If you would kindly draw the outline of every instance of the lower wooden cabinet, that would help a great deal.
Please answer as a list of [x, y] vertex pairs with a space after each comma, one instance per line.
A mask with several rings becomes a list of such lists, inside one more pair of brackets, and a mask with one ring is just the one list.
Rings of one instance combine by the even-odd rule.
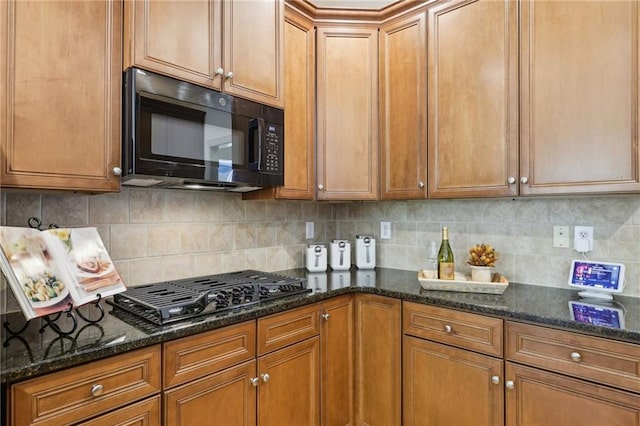
[[636, 426], [640, 425], [640, 395], [611, 388], [583, 380], [575, 379], [544, 371], [507, 362], [506, 367], [507, 388], [506, 397], [506, 426], [583, 425], [615, 425]]
[[252, 379], [256, 377], [256, 361], [252, 360], [211, 375], [165, 392], [163, 401], [164, 419], [164, 424], [174, 426], [188, 426], [205, 424], [230, 426], [239, 425], [247, 426], [256, 425], [256, 395], [257, 389], [252, 383]]
[[346, 425], [353, 425], [355, 416], [355, 378], [354, 301], [352, 294], [337, 297], [321, 303], [320, 308], [321, 319], [320, 330], [321, 360], [321, 381], [320, 385], [321, 409], [321, 426]]
[[319, 376], [320, 344], [319, 337], [317, 336], [263, 356], [258, 359], [258, 422], [259, 426], [315, 425], [319, 424], [320, 415], [319, 396], [320, 383]]
[[393, 298], [364, 294], [357, 294], [355, 303], [356, 371], [356, 425], [385, 426], [401, 425], [401, 301]]
[[[74, 424], [128, 405], [144, 398], [159, 394], [161, 389], [160, 368], [160, 347], [156, 345], [82, 365], [12, 385], [10, 389], [10, 417], [11, 425], [16, 426], [37, 424], [58, 426], [64, 424]], [[114, 418], [121, 418], [119, 414], [113, 413]]]
[[504, 389], [502, 383], [503, 361], [499, 359], [469, 351], [405, 335], [403, 342], [403, 424], [407, 426], [428, 425], [502, 426], [504, 415]]
[[405, 301], [403, 308], [403, 413], [403, 425], [503, 426], [504, 421], [503, 352], [503, 320], [491, 317]]
[[160, 411], [161, 399], [159, 394], [153, 397], [127, 406], [86, 422], [80, 424], [79, 426], [160, 426], [161, 422], [161, 409]]

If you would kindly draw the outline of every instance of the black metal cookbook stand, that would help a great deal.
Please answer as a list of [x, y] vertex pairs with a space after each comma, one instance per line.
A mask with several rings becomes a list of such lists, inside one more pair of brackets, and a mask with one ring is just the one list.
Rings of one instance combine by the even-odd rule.
[[[39, 333], [44, 333], [48, 327], [59, 336], [50, 343], [46, 352], [48, 353], [51, 348], [56, 341], [60, 340], [63, 347], [64, 345], [64, 340], [70, 340], [72, 344], [71, 350], [75, 349], [77, 337], [86, 329], [92, 327], [97, 327], [102, 330], [98, 323], [105, 317], [105, 312], [101, 302], [103, 297], [98, 293], [97, 298], [94, 302], [74, 308], [70, 302], [67, 309], [51, 314], [40, 317], [45, 323], [39, 328]], [[9, 321], [4, 321], [2, 325], [9, 335], [3, 342], [3, 347], [8, 347], [11, 341], [15, 339], [22, 342], [26, 347], [30, 357], [33, 358], [29, 344], [21, 335], [30, 326], [31, 320], [25, 320], [24, 324], [21, 324], [19, 328], [14, 329]], [[36, 217], [30, 217], [27, 222], [30, 227], [35, 229], [42, 230], [42, 223], [40, 219]], [[82, 309], [93, 309], [97, 310], [98, 314], [96, 318], [90, 318], [94, 315], [82, 313]], [[70, 324], [63, 326], [58, 324], [62, 317], [70, 320]], [[77, 317], [80, 317], [83, 321], [87, 323], [78, 330], [78, 321]], [[56, 224], [50, 224], [47, 229], [54, 229], [59, 227]], [[77, 330], [79, 331], [74, 338], [70, 337]]]

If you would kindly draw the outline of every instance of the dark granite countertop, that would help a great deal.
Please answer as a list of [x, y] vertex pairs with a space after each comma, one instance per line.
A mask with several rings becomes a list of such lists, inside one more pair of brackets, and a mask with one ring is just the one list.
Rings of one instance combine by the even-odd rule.
[[[381, 268], [368, 271], [357, 270], [354, 266], [351, 271], [341, 272], [309, 273], [304, 269], [280, 271], [284, 275], [307, 277], [311, 293], [273, 301], [260, 306], [188, 320], [165, 326], [157, 326], [116, 310], [110, 305], [103, 303], [106, 314], [97, 324], [91, 324], [79, 319], [77, 330], [65, 338], [53, 332], [43, 319], [32, 320], [24, 331], [13, 337], [3, 326], [0, 337], [3, 343], [0, 353], [0, 383], [10, 383], [135, 349], [249, 320], [348, 293], [368, 293], [397, 298], [402, 300], [434, 305], [576, 331], [602, 337], [640, 344], [640, 298], [616, 297], [614, 307], [623, 311], [624, 323], [620, 328], [593, 325], [572, 320], [568, 301], [578, 300], [577, 290], [511, 283], [502, 295], [433, 291], [427, 291], [421, 288], [416, 272]], [[15, 331], [25, 324], [22, 313], [2, 314], [2, 322]], [[88, 318], [96, 318], [97, 312], [90, 305], [81, 308]], [[62, 330], [69, 329], [70, 320], [63, 315], [57, 322]]]

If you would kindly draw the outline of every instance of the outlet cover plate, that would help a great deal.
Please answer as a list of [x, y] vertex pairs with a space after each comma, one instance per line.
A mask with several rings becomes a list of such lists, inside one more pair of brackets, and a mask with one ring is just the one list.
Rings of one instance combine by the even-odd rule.
[[570, 248], [570, 243], [569, 226], [553, 226], [553, 247], [562, 248]]
[[576, 251], [584, 253], [593, 251], [594, 244], [593, 240], [594, 230], [593, 226], [574, 226], [574, 248]]
[[391, 239], [391, 222], [382, 221], [384, 222], [380, 222], [380, 238], [383, 239]]
[[306, 222], [306, 239], [313, 239], [315, 235], [314, 234], [314, 222]]

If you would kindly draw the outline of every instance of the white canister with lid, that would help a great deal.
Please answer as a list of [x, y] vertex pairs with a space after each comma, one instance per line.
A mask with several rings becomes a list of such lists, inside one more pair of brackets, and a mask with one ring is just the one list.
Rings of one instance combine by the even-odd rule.
[[327, 248], [325, 244], [319, 243], [321, 244], [309, 244], [306, 251], [306, 267], [308, 271], [313, 272], [323, 272], [327, 270]]
[[350, 244], [348, 240], [333, 240], [330, 245], [330, 265], [333, 270], [346, 270], [350, 269], [351, 263], [351, 248]]
[[376, 256], [375, 237], [368, 235], [358, 235], [356, 238], [356, 266], [360, 269], [374, 269], [376, 265]]

